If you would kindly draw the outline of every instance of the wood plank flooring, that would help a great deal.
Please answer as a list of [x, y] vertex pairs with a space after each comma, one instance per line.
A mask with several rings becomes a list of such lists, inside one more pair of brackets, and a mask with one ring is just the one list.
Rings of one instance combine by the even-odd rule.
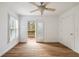
[[2, 56], [5, 57], [78, 57], [79, 55], [79, 54], [76, 53], [70, 49], [59, 43], [36, 43], [35, 40], [31, 39], [30, 40], [29, 39], [27, 43], [20, 43], [14, 47], [14, 48], [9, 51], [4, 55]]

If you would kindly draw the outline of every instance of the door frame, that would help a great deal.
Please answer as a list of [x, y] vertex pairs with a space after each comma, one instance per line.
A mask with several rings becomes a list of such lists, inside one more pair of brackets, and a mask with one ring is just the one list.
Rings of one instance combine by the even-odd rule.
[[35, 40], [36, 38], [36, 21], [34, 20], [28, 20], [27, 23], [27, 40], [28, 38], [28, 22], [33, 21], [35, 22]]

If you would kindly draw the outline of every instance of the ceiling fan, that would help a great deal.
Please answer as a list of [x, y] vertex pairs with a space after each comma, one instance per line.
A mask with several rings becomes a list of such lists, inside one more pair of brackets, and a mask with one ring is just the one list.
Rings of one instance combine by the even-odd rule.
[[45, 10], [50, 11], [55, 11], [57, 9], [53, 8], [49, 8], [45, 7], [48, 5], [48, 2], [40, 2], [40, 5], [35, 4], [37, 3], [32, 2], [30, 3], [37, 7], [37, 9], [31, 11], [31, 13], [38, 11], [40, 11], [40, 12], [42, 16]]

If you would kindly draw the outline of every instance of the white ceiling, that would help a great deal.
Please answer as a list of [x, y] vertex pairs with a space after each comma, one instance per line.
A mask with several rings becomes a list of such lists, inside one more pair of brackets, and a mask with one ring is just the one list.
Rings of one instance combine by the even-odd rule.
[[[40, 12], [39, 11], [32, 13], [29, 11], [36, 9], [37, 7], [28, 2], [9, 2], [4, 4], [7, 4], [11, 9], [16, 10], [14, 11], [21, 15], [40, 15]], [[55, 8], [57, 10], [54, 12], [50, 11], [46, 11], [45, 10], [44, 15], [58, 15], [73, 7], [77, 5], [78, 4], [79, 4], [78, 2], [51, 2], [46, 6], [50, 8]], [[36, 3], [39, 5], [39, 2]]]

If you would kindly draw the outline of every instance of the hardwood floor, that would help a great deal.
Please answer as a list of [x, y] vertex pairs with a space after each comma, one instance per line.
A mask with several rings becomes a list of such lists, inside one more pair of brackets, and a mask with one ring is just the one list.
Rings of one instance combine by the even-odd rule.
[[76, 53], [70, 49], [59, 43], [36, 43], [34, 39], [29, 39], [27, 43], [20, 43], [14, 47], [14, 48], [9, 51], [4, 55], [2, 56], [5, 57], [51, 57], [49, 56], [54, 57], [78, 57], [79, 55], [79, 54]]

